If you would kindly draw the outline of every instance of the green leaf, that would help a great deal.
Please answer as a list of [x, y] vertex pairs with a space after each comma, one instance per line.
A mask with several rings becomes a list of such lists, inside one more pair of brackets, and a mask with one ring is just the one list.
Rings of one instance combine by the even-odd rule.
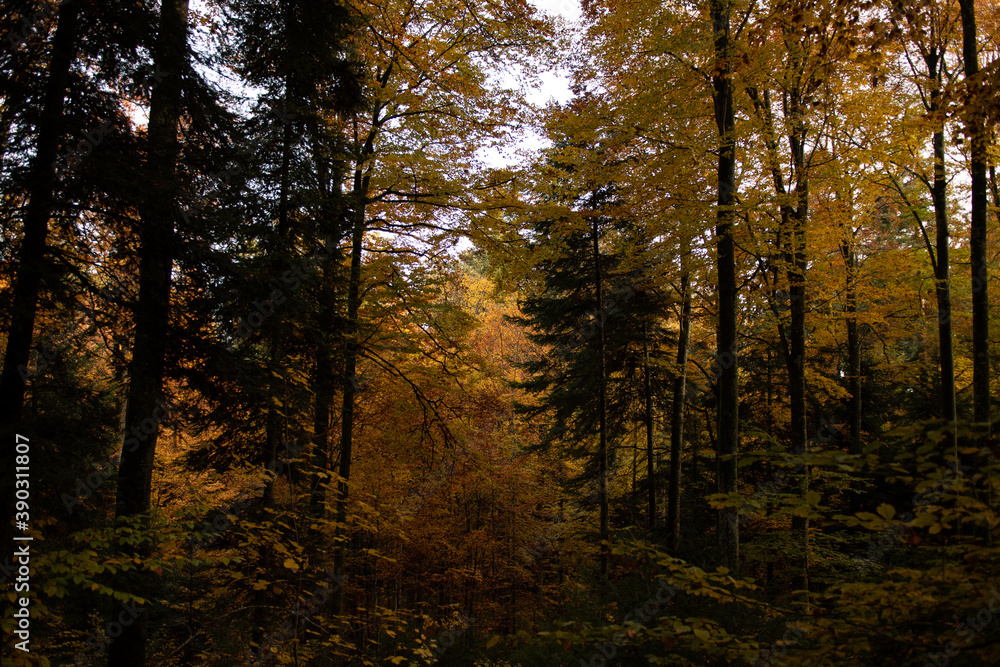
[[887, 520], [891, 520], [895, 515], [895, 511], [894, 507], [888, 504], [884, 503], [877, 508], [878, 514], [882, 517]]

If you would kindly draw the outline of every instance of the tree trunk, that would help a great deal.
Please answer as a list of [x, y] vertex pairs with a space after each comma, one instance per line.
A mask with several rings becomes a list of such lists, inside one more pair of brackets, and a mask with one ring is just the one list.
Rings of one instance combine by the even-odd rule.
[[653, 406], [649, 360], [648, 324], [644, 322], [644, 382], [646, 447], [647, 463], [648, 507], [648, 523], [651, 533], [656, 527], [656, 500], [654, 434]]
[[[263, 505], [269, 508], [273, 503], [276, 477], [267, 470], [276, 468], [279, 445], [282, 439], [285, 416], [275, 403], [279, 396], [283, 397], [284, 382], [279, 370], [284, 368], [284, 313], [279, 311], [274, 314], [268, 337], [269, 349], [268, 397], [271, 402], [267, 408], [265, 424], [265, 442], [261, 457], [261, 462], [267, 476], [263, 498]], [[289, 206], [290, 176], [293, 134], [291, 121], [286, 118], [282, 135], [282, 160], [279, 177], [278, 223], [272, 252], [279, 264], [290, 260], [290, 250], [288, 240], [290, 229]], [[284, 110], [286, 114], [291, 100], [291, 78], [289, 74], [285, 79]], [[291, 18], [286, 15], [286, 27]]]
[[[945, 162], [944, 133], [943, 126], [933, 133], [934, 167], [934, 181], [932, 191], [936, 230], [936, 246], [935, 271], [938, 312], [941, 416], [949, 426], [944, 444], [948, 453], [957, 458], [957, 439], [955, 430], [957, 415], [950, 290], [949, 225], [947, 210], [947, 183]], [[931, 95], [930, 113], [935, 119], [938, 115], [941, 83], [941, 67], [936, 57], [936, 51], [932, 51], [932, 55], [927, 58], [928, 69], [937, 84]]]
[[[347, 505], [352, 456], [355, 400], [358, 388], [356, 375], [358, 352], [358, 315], [360, 304], [360, 286], [363, 240], [365, 229], [365, 218], [364, 207], [356, 213], [354, 228], [352, 234], [352, 249], [347, 314], [348, 336], [344, 368], [343, 387], [342, 420], [337, 507], [336, 519], [341, 531], [346, 520]], [[343, 571], [345, 563], [345, 545], [340, 541], [335, 552], [335, 571], [338, 575]], [[343, 610], [342, 586], [336, 593], [334, 605], [335, 613], [339, 615]]]
[[[804, 151], [806, 131], [801, 101], [798, 91], [793, 89], [791, 93], [793, 130], [789, 138], [795, 174], [797, 205], [789, 219], [791, 223], [789, 237], [790, 251], [788, 277], [790, 296], [790, 357], [788, 361], [790, 405], [790, 443], [794, 453], [803, 454], [808, 453], [808, 441], [805, 364], [806, 346], [806, 226], [808, 219], [808, 177]], [[809, 519], [792, 517], [793, 532], [801, 532], [803, 551], [800, 588], [808, 591], [809, 581]], [[806, 465], [803, 469], [801, 488], [803, 498], [809, 487], [809, 469]]]
[[[373, 115], [373, 127], [357, 159], [354, 176], [353, 194], [354, 198], [351, 261], [348, 288], [346, 333], [347, 337], [344, 364], [339, 473], [336, 513], [339, 531], [346, 533], [344, 525], [347, 517], [347, 505], [352, 458], [355, 399], [359, 386], [356, 374], [357, 370], [361, 273], [362, 265], [363, 241], [366, 229], [366, 210], [367, 196], [370, 180], [370, 166], [364, 166], [373, 151], [378, 119], [381, 107], [376, 106]], [[337, 544], [334, 556], [334, 570], [339, 575], [343, 574], [346, 557], [346, 543], [342, 540]], [[340, 615], [344, 609], [343, 586], [334, 593], [333, 605], [334, 613]]]
[[964, 119], [971, 146], [971, 186], [970, 257], [972, 281], [973, 403], [974, 421], [983, 428], [988, 436], [990, 414], [989, 321], [987, 246], [987, 181], [986, 177], [987, 159], [986, 132], [984, 126], [984, 115], [979, 107], [982, 103], [977, 94], [979, 75], [977, 35], [974, 0], [960, 0], [963, 35], [963, 60], [968, 97], [964, 110]]
[[[329, 468], [331, 413], [335, 392], [332, 331], [334, 327], [336, 302], [336, 280], [342, 229], [340, 214], [335, 206], [324, 206], [322, 215], [326, 224], [336, 219], [335, 237], [326, 237], [326, 254], [323, 261], [320, 290], [320, 311], [317, 318], [315, 373], [313, 381], [314, 412], [313, 427], [313, 463], [315, 470], [310, 486], [310, 510], [313, 516], [323, 516]], [[335, 192], [339, 198], [339, 188], [332, 183], [329, 172], [325, 172], [322, 178], [328, 202]], [[317, 156], [317, 162], [322, 163], [321, 157]]]
[[605, 337], [603, 299], [603, 278], [599, 245], [599, 220], [595, 210], [592, 219], [592, 238], [596, 300], [596, 306], [599, 318], [598, 327], [598, 355], [599, 415], [599, 449], [598, 453], [600, 520], [601, 555], [600, 560], [601, 574], [607, 577], [610, 553], [609, 541], [608, 460], [609, 462], [607, 429], [607, 374], [605, 352]]
[[19, 251], [17, 273], [13, 287], [13, 303], [0, 383], [0, 454], [3, 462], [2, 499], [3, 516], [0, 520], [2, 544], [9, 545], [14, 535], [12, 522], [15, 516], [14, 468], [15, 440], [22, 416], [34, 326], [42, 280], [49, 218], [54, 207], [54, 193], [56, 182], [56, 160], [60, 142], [64, 134], [64, 108], [70, 69], [75, 56], [79, 2], [73, 0], [60, 4], [49, 67], [35, 153], [31, 165], [31, 182], [24, 218], [24, 237]]
[[[188, 0], [166, 0], [162, 3], [154, 63], [157, 70], [167, 73], [162, 82], [153, 90], [150, 107], [146, 174], [149, 180], [149, 191], [140, 203], [142, 223], [139, 254], [139, 291], [135, 317], [135, 337], [129, 380], [125, 425], [131, 430], [124, 440], [117, 487], [116, 520], [143, 515], [150, 509], [154, 460], [160, 423], [170, 409], [163, 399], [164, 366], [168, 332], [177, 194], [176, 165], [179, 151], [178, 126], [182, 111], [182, 74], [187, 68]], [[122, 633], [109, 647], [109, 667], [142, 666], [146, 663], [147, 611], [141, 607], [134, 623], [123, 626]], [[131, 592], [143, 596], [148, 587], [142, 577], [135, 576]], [[140, 557], [148, 553], [149, 546], [139, 547]], [[120, 609], [116, 608], [111, 621], [116, 622]]]
[[690, 278], [687, 268], [688, 250], [686, 242], [682, 248], [681, 305], [676, 361], [676, 369], [673, 381], [669, 475], [669, 489], [667, 513], [667, 524], [669, 532], [669, 552], [676, 557], [679, 546], [680, 536], [681, 455], [683, 444], [686, 392], [686, 374], [690, 327], [691, 299], [689, 291]]
[[851, 396], [849, 406], [850, 439], [849, 446], [851, 453], [860, 455], [863, 451], [862, 432], [863, 401], [862, 394], [861, 359], [861, 344], [859, 326], [857, 316], [858, 311], [857, 296], [857, 256], [854, 250], [854, 240], [845, 238], [842, 244], [842, 252], [845, 262], [847, 276], [846, 298], [848, 352], [848, 390]]
[[[719, 136], [718, 181], [718, 206], [716, 232], [718, 284], [718, 309], [717, 348], [721, 369], [717, 412], [719, 468], [718, 484], [720, 493], [732, 494], [737, 491], [738, 420], [737, 307], [736, 259], [733, 227], [736, 186], [735, 161], [735, 125], [729, 48], [731, 7], [726, 0], [711, 0], [710, 12], [715, 36], [714, 47], [716, 67], [712, 75], [714, 110]], [[736, 577], [739, 571], [739, 541], [738, 508], [730, 507], [719, 512], [720, 540], [725, 564]]]

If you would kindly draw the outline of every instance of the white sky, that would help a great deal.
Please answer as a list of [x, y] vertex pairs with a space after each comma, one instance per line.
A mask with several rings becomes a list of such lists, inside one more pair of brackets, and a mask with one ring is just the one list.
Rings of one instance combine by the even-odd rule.
[[[477, 153], [477, 157], [488, 167], [497, 168], [516, 165], [524, 162], [529, 154], [542, 148], [546, 143], [542, 136], [529, 130], [518, 134], [511, 135], [505, 145], [499, 148], [484, 148]], [[526, 93], [526, 100], [541, 108], [552, 101], [564, 103], [573, 98], [569, 87], [570, 81], [567, 73], [563, 71], [549, 71], [541, 74], [539, 83]], [[579, 0], [529, 0], [537, 9], [552, 16], [559, 17], [572, 24], [577, 24], [582, 17]], [[498, 78], [498, 85], [517, 88], [519, 83], [511, 73], [505, 73]]]

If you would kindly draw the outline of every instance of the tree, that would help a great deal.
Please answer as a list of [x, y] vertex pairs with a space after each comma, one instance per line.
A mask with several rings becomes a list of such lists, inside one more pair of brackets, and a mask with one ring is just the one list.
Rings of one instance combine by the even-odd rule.
[[[712, 73], [714, 111], [719, 140], [717, 176], [718, 186], [718, 216], [716, 228], [716, 267], [718, 278], [718, 318], [716, 348], [722, 366], [718, 381], [718, 442], [719, 470], [718, 477], [719, 493], [731, 494], [736, 492], [739, 433], [739, 391], [737, 321], [738, 314], [735, 244], [733, 240], [736, 197], [736, 130], [733, 91], [733, 57], [730, 20], [732, 5], [725, 0], [710, 0], [710, 11], [713, 30], [716, 66]], [[739, 528], [737, 507], [726, 507], [719, 514], [719, 535], [726, 566], [734, 573], [739, 573]]]
[[973, 343], [973, 419], [989, 433], [991, 416], [990, 407], [989, 314], [987, 239], [987, 133], [984, 126], [983, 101], [977, 91], [981, 86], [979, 69], [975, 1], [971, 0], [960, 0], [962, 31], [962, 55], [967, 96], [963, 108], [966, 131], [970, 144], [971, 208], [970, 231], [970, 262], [973, 285], [972, 303], [973, 309], [972, 339]]
[[683, 446], [687, 375], [687, 360], [690, 335], [692, 298], [691, 293], [690, 254], [690, 243], [683, 242], [681, 248], [681, 274], [679, 288], [679, 296], [681, 303], [679, 309], [679, 328], [672, 397], [669, 476], [669, 490], [667, 510], [667, 528], [669, 532], [669, 552], [676, 556], [680, 542], [681, 452]]
[[[43, 104], [37, 126], [37, 141], [31, 165], [31, 188], [28, 194], [24, 222], [24, 236], [19, 253], [18, 273], [13, 286], [14, 297], [0, 384], [0, 449], [5, 461], [13, 460], [15, 441], [23, 407], [32, 338], [46, 257], [46, 240], [49, 230], [49, 218], [55, 205], [54, 196], [57, 174], [57, 152], [65, 131], [63, 115], [71, 68], [76, 56], [77, 25], [80, 3], [72, 0], [61, 4], [57, 16]], [[13, 534], [14, 500], [14, 470], [7, 466], [0, 487], [4, 515], [0, 537], [8, 544]]]
[[952, 428], [945, 440], [945, 449], [957, 457], [957, 439], [954, 432], [957, 416], [952, 318], [950, 258], [950, 235], [947, 196], [948, 185], [945, 146], [945, 136], [947, 109], [945, 94], [950, 43], [954, 36], [955, 18], [951, 5], [929, 6], [926, 13], [902, 12], [907, 31], [899, 31], [908, 40], [906, 45], [915, 47], [925, 70], [919, 71], [907, 52], [907, 58], [926, 113], [932, 127], [933, 174], [931, 178], [919, 172], [916, 176], [928, 189], [933, 205], [935, 233], [935, 245], [931, 247], [920, 212], [907, 196], [897, 179], [892, 179], [893, 188], [903, 198], [925, 239], [936, 281], [940, 370], [940, 412], [942, 417]]
[[[616, 139], [591, 126], [601, 115], [599, 100], [581, 98], [562, 109], [554, 110], [548, 124], [555, 143], [539, 169], [529, 221], [532, 239], [530, 249], [538, 289], [521, 303], [522, 316], [513, 320], [530, 330], [529, 340], [549, 351], [522, 366], [531, 378], [519, 385], [539, 400], [522, 408], [524, 414], [548, 419], [545, 445], [562, 444], [570, 456], [584, 460], [583, 473], [575, 485], [591, 483], [599, 510], [599, 539], [606, 545], [611, 533], [611, 495], [609, 478], [616, 466], [632, 413], [645, 425], [650, 523], [655, 522], [655, 457], [651, 443], [653, 435], [653, 398], [661, 383], [653, 376], [666, 339], [664, 328], [668, 305], [665, 293], [657, 288], [658, 265], [649, 231], [620, 208], [615, 183], [601, 183], [614, 172]], [[602, 546], [601, 574], [608, 574], [609, 547]]]
[[[142, 222], [139, 252], [139, 290], [135, 316], [135, 330], [125, 417], [126, 433], [119, 470], [115, 516], [116, 520], [141, 517], [150, 509], [154, 460], [160, 425], [171, 409], [164, 399], [164, 370], [171, 301], [171, 277], [174, 255], [174, 227], [178, 211], [177, 161], [180, 150], [178, 131], [182, 115], [182, 89], [184, 77], [188, 70], [188, 0], [165, 0], [161, 7], [159, 30], [154, 55], [154, 67], [167, 75], [151, 94], [146, 167], [150, 188], [139, 205]], [[140, 608], [135, 622], [122, 630], [122, 634], [109, 650], [109, 666], [146, 665], [148, 609]]]

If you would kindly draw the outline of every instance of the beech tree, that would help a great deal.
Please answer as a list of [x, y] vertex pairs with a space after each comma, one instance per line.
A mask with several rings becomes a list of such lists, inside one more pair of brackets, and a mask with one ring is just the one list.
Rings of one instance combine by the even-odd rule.
[[962, 59], [964, 68], [966, 95], [962, 111], [970, 147], [971, 202], [970, 225], [970, 265], [973, 283], [972, 305], [973, 309], [972, 335], [973, 343], [973, 418], [989, 434], [991, 414], [989, 349], [989, 301], [988, 286], [989, 272], [987, 256], [987, 182], [986, 178], [988, 138], [984, 125], [984, 101], [978, 92], [981, 88], [975, 5], [974, 0], [960, 0], [962, 31]]

